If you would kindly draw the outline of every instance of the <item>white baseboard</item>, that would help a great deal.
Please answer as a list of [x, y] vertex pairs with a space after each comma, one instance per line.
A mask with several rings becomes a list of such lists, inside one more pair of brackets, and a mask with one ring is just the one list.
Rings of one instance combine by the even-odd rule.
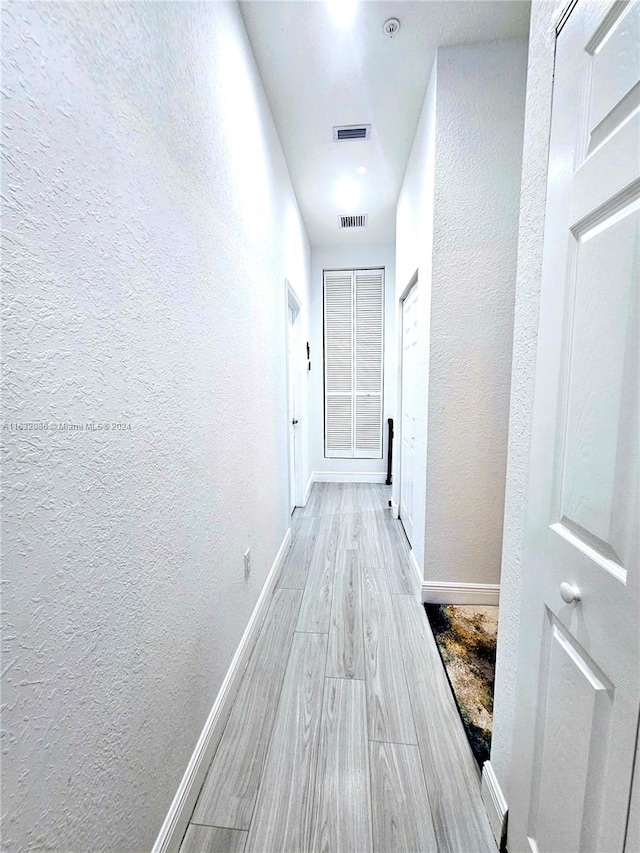
[[181, 844], [212, 758], [220, 740], [250, 656], [267, 613], [286, 553], [291, 541], [291, 529], [288, 529], [283, 539], [259, 597], [193, 753], [169, 810], [152, 849], [152, 853], [178, 853]]
[[422, 601], [430, 603], [466, 605], [499, 605], [500, 584], [492, 584], [461, 583], [453, 582], [428, 582], [422, 582]]
[[399, 519], [399, 506], [396, 502], [391, 499], [390, 507], [391, 509], [392, 516], [395, 520]]
[[506, 841], [507, 815], [508, 809], [506, 801], [490, 762], [488, 760], [483, 763], [481, 789], [481, 795], [493, 834], [499, 849], [502, 850]]
[[409, 549], [409, 554], [411, 565], [414, 573], [415, 579], [415, 589], [419, 592], [421, 591], [423, 582], [422, 572], [419, 566], [415, 557], [415, 553], [413, 549]]
[[384, 484], [386, 481], [386, 473], [382, 472], [337, 472], [315, 471], [312, 476], [314, 482], [343, 483], [380, 483]]

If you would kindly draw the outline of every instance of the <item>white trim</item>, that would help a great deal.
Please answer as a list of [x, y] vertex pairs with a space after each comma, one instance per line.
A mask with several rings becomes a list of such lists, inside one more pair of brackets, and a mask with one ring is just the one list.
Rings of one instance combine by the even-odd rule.
[[[301, 330], [302, 304], [289, 280], [285, 277], [286, 309], [285, 315], [287, 343], [286, 355], [287, 363], [287, 432], [290, 428], [288, 419], [293, 416], [297, 418], [303, 425], [306, 417], [306, 400], [304, 390], [304, 380], [306, 373], [306, 360], [303, 365], [301, 348], [302, 344]], [[302, 505], [304, 484], [302, 467], [304, 455], [303, 450], [303, 437], [300, 426], [294, 432], [293, 438], [294, 446], [294, 461], [288, 452], [289, 483], [291, 487], [291, 468], [293, 464], [294, 494], [290, 495], [291, 511]], [[289, 411], [290, 388], [289, 384], [293, 372], [293, 388], [292, 393], [294, 404], [294, 413]], [[298, 353], [298, 358], [294, 358], [293, 366], [289, 364], [289, 353], [293, 343], [293, 350]], [[289, 320], [289, 308], [296, 314], [292, 324]], [[288, 441], [288, 451], [291, 449]]]
[[416, 269], [401, 294], [399, 298], [399, 303], [402, 303], [406, 298], [414, 285], [418, 282], [419, 276], [419, 268]]
[[390, 503], [390, 507], [392, 516], [395, 520], [399, 519], [399, 505], [392, 498]]
[[314, 482], [354, 483], [378, 483], [385, 484], [386, 480], [386, 472], [339, 472], [314, 471], [312, 477]]
[[254, 609], [198, 741], [153, 847], [151, 853], [178, 853], [180, 847], [208, 769], [223, 732], [244, 671], [267, 613], [286, 553], [291, 541], [291, 528], [285, 534]]
[[508, 806], [494, 771], [488, 759], [483, 765], [482, 772], [481, 795], [495, 840], [500, 850], [504, 849], [506, 841], [507, 818]]
[[402, 470], [402, 390], [403, 372], [402, 368], [403, 342], [403, 303], [412, 289], [419, 282], [419, 268], [418, 266], [401, 293], [396, 306], [396, 346], [397, 368], [396, 403], [398, 416], [394, 421], [394, 446], [395, 452], [393, 456], [394, 462], [392, 474], [392, 495], [398, 506], [396, 518], [400, 517], [399, 513], [401, 500]]
[[429, 582], [422, 582], [422, 601], [430, 603], [466, 605], [499, 605], [500, 584], [492, 584], [463, 583], [449, 582]]
[[287, 291], [287, 304], [291, 307], [298, 313], [302, 310], [302, 303], [297, 294], [295, 290], [288, 279], [285, 277], [285, 284]]
[[421, 601], [422, 581], [422, 573], [414, 552], [413, 548], [409, 548], [409, 561], [411, 564], [413, 584], [412, 582], [413, 591], [417, 601]]
[[314, 480], [313, 474], [311, 474], [306, 485], [304, 492], [304, 502], [303, 506], [306, 506], [309, 500], [310, 495]]
[[417, 589], [421, 591], [423, 584], [423, 574], [421, 569], [416, 559], [414, 549], [410, 548], [409, 552], [409, 556], [411, 564], [415, 577], [417, 584]]

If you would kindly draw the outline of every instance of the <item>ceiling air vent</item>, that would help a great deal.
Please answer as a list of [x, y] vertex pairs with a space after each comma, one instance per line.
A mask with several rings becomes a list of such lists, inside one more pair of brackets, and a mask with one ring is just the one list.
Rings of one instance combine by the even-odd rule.
[[371, 125], [353, 125], [349, 126], [334, 126], [333, 131], [334, 142], [349, 140], [354, 140], [369, 139], [371, 134]]
[[367, 226], [368, 215], [364, 214], [365, 215], [340, 215], [338, 218], [340, 228], [362, 228]]

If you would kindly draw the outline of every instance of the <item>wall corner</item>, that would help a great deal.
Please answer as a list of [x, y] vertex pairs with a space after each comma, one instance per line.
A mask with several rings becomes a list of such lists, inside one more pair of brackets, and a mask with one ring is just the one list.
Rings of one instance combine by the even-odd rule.
[[489, 759], [483, 764], [481, 787], [481, 797], [486, 810], [493, 835], [500, 851], [506, 851], [506, 843], [508, 808], [507, 803]]

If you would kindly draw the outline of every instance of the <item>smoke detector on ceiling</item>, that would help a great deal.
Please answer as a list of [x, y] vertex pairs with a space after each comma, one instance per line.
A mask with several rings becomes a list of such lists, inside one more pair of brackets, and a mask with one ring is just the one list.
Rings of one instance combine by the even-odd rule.
[[385, 21], [383, 28], [384, 33], [391, 38], [399, 31], [400, 27], [400, 23], [399, 19], [395, 18], [390, 18]]

